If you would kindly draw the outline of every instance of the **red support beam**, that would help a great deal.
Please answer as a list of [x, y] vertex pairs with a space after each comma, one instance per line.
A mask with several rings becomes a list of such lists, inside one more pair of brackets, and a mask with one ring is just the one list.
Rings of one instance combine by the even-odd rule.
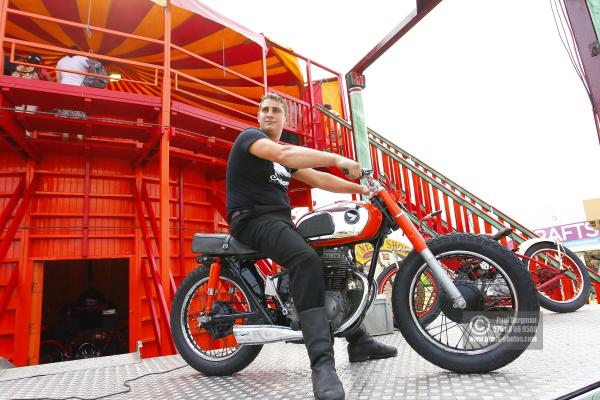
[[82, 246], [82, 257], [86, 259], [89, 255], [89, 225], [90, 203], [91, 179], [91, 168], [90, 161], [88, 157], [86, 157], [85, 162], [84, 189], [83, 216]]
[[162, 137], [165, 134], [171, 134], [171, 128], [159, 128], [154, 135], [148, 142], [144, 144], [144, 147], [141, 154], [135, 159], [132, 165], [132, 168], [140, 167], [145, 165], [156, 153], [159, 150]]
[[142, 275], [142, 279], [145, 291], [146, 297], [146, 301], [150, 310], [152, 327], [154, 332], [157, 344], [157, 349], [161, 355], [162, 343], [162, 337], [155, 304], [154, 303], [151, 287], [149, 281], [149, 276], [147, 270], [147, 263], [144, 261], [142, 261], [141, 266]]
[[413, 213], [413, 207], [411, 199], [411, 187], [409, 178], [408, 169], [404, 166], [402, 166], [402, 173], [404, 181], [405, 200], [405, 205], [409, 212]]
[[[160, 249], [160, 232], [159, 228], [158, 223], [153, 210], [151, 201], [149, 197], [145, 183], [142, 183], [142, 197], [151, 226], [154, 238], [158, 249]], [[173, 276], [172, 271], [169, 271], [169, 284], [171, 291], [171, 296], [174, 296], [174, 294], [176, 287]]]
[[[141, 196], [137, 188], [133, 184], [133, 192], [135, 201], [135, 205], [144, 245], [156, 294], [158, 298], [160, 314], [167, 337], [171, 351], [175, 353], [176, 351], [171, 332], [169, 313], [168, 307], [166, 302], [166, 298], [162, 283], [159, 274], [155, 256], [152, 247], [149, 235], [147, 230], [145, 217], [143, 212]], [[162, 347], [159, 350], [160, 354], [164, 354]]]
[[417, 0], [417, 7], [371, 50], [351, 69], [349, 73], [352, 72], [363, 74], [366, 69], [382, 55], [402, 37], [408, 32], [443, 0]]
[[12, 273], [7, 284], [4, 288], [2, 299], [0, 301], [0, 322], [4, 315], [9, 303], [15, 289], [16, 289], [18, 281], [18, 271], [19, 269], [17, 264], [13, 269]]
[[307, 77], [309, 92], [309, 121], [310, 130], [313, 141], [313, 147], [321, 151], [324, 147], [325, 143], [322, 130], [317, 130], [316, 128], [317, 120], [315, 116], [315, 106], [314, 93], [312, 89], [312, 80], [311, 61], [308, 59], [306, 59], [306, 65]]
[[0, 217], [0, 238], [6, 227], [8, 221], [12, 215], [25, 188], [26, 178], [22, 177], [19, 182], [17, 186], [14, 190], [9, 201], [5, 207]]
[[179, 205], [179, 260], [180, 263], [179, 274], [180, 283], [184, 278], [185, 274], [185, 229], [184, 231], [185, 223], [185, 219], [184, 211], [185, 213], [184, 180], [184, 167], [181, 167], [179, 173], [179, 185], [178, 189]]
[[227, 220], [227, 212], [225, 203], [219, 198], [215, 190], [211, 191], [206, 192], [210, 201], [214, 204], [215, 208], [220, 215], [221, 215], [223, 219]]
[[160, 249], [160, 232], [159, 227], [152, 205], [147, 189], [146, 184], [142, 182], [142, 191], [141, 193], [143, 202], [146, 208], [146, 212], [148, 216], [150, 223], [154, 239], [157, 245], [157, 249]]
[[420, 178], [417, 174], [413, 173], [412, 174], [413, 192], [415, 196], [416, 216], [419, 220], [424, 216], [422, 207], [423, 203], [421, 193], [421, 182]]
[[0, 113], [0, 136], [3, 136], [9, 145], [22, 156], [25, 160], [32, 159], [37, 162], [41, 161], [41, 157], [38, 151], [32, 147], [32, 146], [26, 138], [24, 133], [25, 129], [18, 125], [11, 114], [6, 110], [2, 110]]
[[[0, 41], [4, 40], [6, 30], [7, 12], [9, 0], [0, 0]], [[4, 71], [4, 57], [5, 53], [4, 48], [4, 43], [0, 42], [0, 70]]]
[[22, 220], [29, 205], [31, 199], [37, 187], [37, 180], [34, 174], [32, 181], [25, 191], [20, 204], [16, 210], [11, 223], [8, 228], [7, 232], [0, 244], [0, 264], [2, 263], [13, 241]]
[[[159, 245], [160, 265], [156, 265], [156, 259], [150, 258], [150, 265], [156, 287], [167, 293], [162, 293], [161, 308], [164, 313], [165, 323], [162, 327], [168, 330], [163, 334], [168, 335], [169, 343], [172, 352], [176, 352], [170, 328], [169, 313], [166, 299], [175, 294], [171, 292], [172, 284], [170, 234], [170, 156], [171, 134], [163, 134], [160, 141], [159, 152], [159, 206], [160, 238]], [[162, 84], [162, 103], [160, 119], [161, 127], [171, 127], [171, 104], [172, 92], [171, 69], [171, 3], [167, 1], [165, 7], [163, 65], [164, 72]]]

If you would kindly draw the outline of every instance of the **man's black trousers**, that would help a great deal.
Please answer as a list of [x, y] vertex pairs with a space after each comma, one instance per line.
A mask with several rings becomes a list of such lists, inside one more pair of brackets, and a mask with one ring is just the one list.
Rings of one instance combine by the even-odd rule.
[[320, 258], [317, 254], [296, 231], [290, 215], [290, 209], [257, 215], [251, 211], [230, 221], [231, 233], [236, 239], [260, 252], [283, 267], [289, 270], [290, 280], [290, 290], [293, 297], [296, 310], [300, 312], [324, 305], [324, 281]]

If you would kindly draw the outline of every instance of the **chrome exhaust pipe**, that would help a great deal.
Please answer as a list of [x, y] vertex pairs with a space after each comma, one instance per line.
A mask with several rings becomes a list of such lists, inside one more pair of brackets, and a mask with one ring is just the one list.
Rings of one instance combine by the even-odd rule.
[[233, 333], [238, 344], [243, 345], [257, 345], [285, 341], [290, 341], [303, 340], [303, 336], [301, 331], [296, 331], [288, 327], [272, 325], [239, 325], [233, 327]]

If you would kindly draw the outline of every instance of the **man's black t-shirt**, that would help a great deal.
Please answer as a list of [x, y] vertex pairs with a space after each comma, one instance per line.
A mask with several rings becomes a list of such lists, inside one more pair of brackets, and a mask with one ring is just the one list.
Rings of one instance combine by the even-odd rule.
[[254, 156], [248, 150], [249, 146], [258, 139], [269, 139], [265, 133], [255, 127], [243, 131], [235, 141], [229, 156], [226, 179], [226, 204], [228, 216], [235, 210], [259, 208], [263, 207], [284, 208], [290, 206], [288, 188], [291, 176], [296, 170], [281, 165], [277, 163]]

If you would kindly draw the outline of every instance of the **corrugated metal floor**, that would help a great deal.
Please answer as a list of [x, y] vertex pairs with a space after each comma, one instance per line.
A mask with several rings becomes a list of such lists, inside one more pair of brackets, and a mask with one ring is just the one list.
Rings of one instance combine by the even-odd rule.
[[[338, 372], [345, 387], [348, 399], [540, 399], [551, 399], [600, 380], [600, 305], [589, 305], [572, 314], [555, 314], [544, 311], [543, 350], [529, 350], [509, 366], [493, 373], [481, 375], [460, 375], [443, 370], [425, 361], [412, 350], [398, 333], [380, 336], [379, 340], [397, 346], [400, 354], [395, 358], [355, 364], [348, 363], [344, 340], [336, 340], [335, 348]], [[186, 365], [178, 355], [139, 360], [135, 354], [71, 362], [61, 366], [56, 364], [5, 370], [0, 375], [0, 398], [7, 399], [42, 398], [62, 399], [69, 398], [95, 398], [112, 394], [111, 399], [135, 398], [140, 399], [311, 399], [312, 395], [308, 360], [303, 346], [290, 344], [273, 344], [265, 346], [257, 359], [245, 370], [231, 377], [206, 377]], [[129, 383], [131, 389], [128, 393], [114, 394], [128, 390], [123, 381], [140, 378]], [[51, 374], [44, 376], [30, 375]]]

